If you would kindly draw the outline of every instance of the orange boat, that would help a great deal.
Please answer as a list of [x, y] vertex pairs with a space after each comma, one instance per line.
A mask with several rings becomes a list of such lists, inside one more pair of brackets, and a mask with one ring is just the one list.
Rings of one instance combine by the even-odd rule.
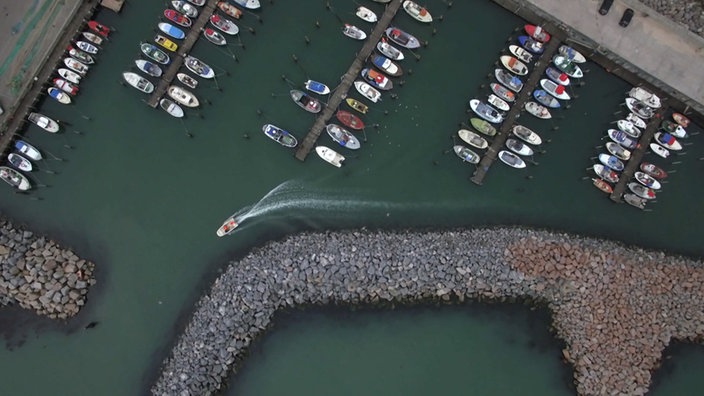
[[364, 128], [364, 124], [361, 119], [357, 116], [347, 111], [343, 110], [338, 110], [336, 114], [336, 118], [342, 123], [346, 126], [352, 129], [356, 130], [360, 130]]
[[217, 3], [217, 7], [221, 10], [226, 14], [234, 18], [239, 19], [243, 13], [241, 10], [228, 3], [224, 1], [221, 1]]
[[672, 116], [673, 120], [678, 124], [684, 128], [688, 127], [690, 121], [687, 117], [680, 113], [673, 113]]
[[614, 191], [611, 185], [602, 179], [592, 178], [593, 184], [595, 186], [600, 190], [605, 193], [610, 194]]

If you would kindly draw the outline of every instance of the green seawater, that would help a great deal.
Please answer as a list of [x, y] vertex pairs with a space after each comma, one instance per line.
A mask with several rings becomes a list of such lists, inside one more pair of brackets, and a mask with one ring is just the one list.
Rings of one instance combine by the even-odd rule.
[[[460, 162], [451, 151], [459, 123], [468, 121], [467, 102], [471, 97], [484, 97], [499, 55], [524, 21], [489, 1], [455, 1], [450, 9], [440, 0], [431, 0], [426, 5], [441, 21], [424, 27], [401, 12], [393, 23], [430, 43], [401, 64], [406, 72], [393, 100], [389, 94], [363, 118], [368, 125], [359, 152], [347, 152], [346, 166], [338, 171], [312, 154], [303, 163], [259, 132], [266, 122], [283, 127], [302, 139], [315, 118], [292, 104], [287, 92], [310, 78], [335, 86], [362, 44], [340, 35], [342, 21], [364, 25], [354, 17], [356, 2], [326, 1], [264, 3], [259, 22], [250, 13], [238, 22], [243, 33], [224, 50], [200, 39], [192, 53], [218, 70], [217, 81], [201, 81], [195, 92], [205, 104], [181, 122], [145, 105], [146, 96], [121, 84], [121, 72], [132, 69], [140, 41], [152, 40], [164, 2], [127, 2], [120, 16], [104, 10], [96, 19], [116, 29], [84, 82], [73, 106], [44, 101], [39, 111], [68, 123], [61, 134], [51, 135], [31, 125], [24, 136], [48, 157], [31, 177], [38, 188], [29, 195], [13, 194], [9, 188], [0, 188], [0, 211], [15, 222], [54, 239], [97, 263], [98, 284], [91, 289], [88, 307], [68, 323], [56, 323], [6, 308], [0, 327], [8, 336], [8, 347], [0, 352], [0, 395], [132, 395], [146, 393], [198, 298], [227, 262], [264, 243], [300, 231], [367, 227], [433, 229], [487, 225], [525, 225], [614, 239], [630, 244], [702, 257], [700, 186], [704, 154], [699, 135], [687, 140], [686, 153], [667, 161], [646, 157], [672, 172], [650, 213], [612, 203], [585, 178], [606, 129], [616, 120], [628, 85], [589, 62], [584, 85], [568, 91], [579, 96], [548, 123], [523, 114], [520, 121], [550, 141], [534, 159], [540, 164], [519, 172], [496, 162], [480, 188], [468, 181], [474, 168]], [[252, 356], [228, 385], [236, 394], [426, 394], [434, 390], [459, 394], [570, 394], [569, 368], [560, 363], [560, 342], [549, 343], [548, 318], [517, 308], [460, 306], [349, 314], [332, 311], [280, 315], [272, 332], [252, 347]], [[652, 394], [693, 394], [704, 385], [699, 374], [704, 364], [702, 349], [685, 345], [675, 351]], [[250, 209], [241, 228], [231, 238], [215, 238], [215, 230], [227, 216], [244, 208]], [[382, 6], [365, 0], [364, 5], [381, 12]], [[91, 320], [100, 322], [93, 330], [82, 329]], [[326, 135], [319, 143], [336, 147]]]

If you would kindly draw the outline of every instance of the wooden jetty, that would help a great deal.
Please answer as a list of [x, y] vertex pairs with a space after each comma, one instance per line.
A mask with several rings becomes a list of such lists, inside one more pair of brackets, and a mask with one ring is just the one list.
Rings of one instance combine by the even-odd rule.
[[338, 86], [331, 94], [329, 101], [297, 149], [295, 156], [299, 161], [304, 161], [308, 154], [315, 146], [317, 140], [325, 127], [327, 122], [337, 110], [338, 107], [347, 94], [354, 81], [359, 74], [366, 60], [371, 54], [381, 37], [400, 7], [403, 0], [392, 0], [386, 7], [386, 9], [362, 48], [357, 54], [355, 59], [347, 71], [341, 78], [341, 82]]
[[[470, 180], [476, 184], [482, 185], [483, 180], [491, 166], [498, 157], [498, 153], [502, 150], [512, 128], [523, 110], [524, 104], [530, 100], [533, 89], [537, 86], [539, 81], [544, 74], [545, 69], [549, 66], [552, 57], [560, 44], [560, 40], [553, 36], [546, 46], [544, 51], [533, 65], [533, 69], [525, 82], [522, 91], [516, 95], [516, 99], [506, 116], [491, 144], [480, 161]], [[546, 31], [557, 31], [557, 29], [549, 26], [545, 26]]]
[[644, 155], [649, 149], [649, 145], [658, 129], [667, 108], [667, 99], [662, 99], [661, 107], [651, 119], [647, 125], [640, 138], [636, 149], [632, 151], [630, 159], [626, 163], [624, 169], [619, 176], [619, 180], [615, 185], [609, 199], [615, 202], [619, 203], [623, 202], [621, 198], [625, 191], [628, 183], [633, 177], [635, 172], [639, 170], [639, 166]]
[[164, 96], [169, 86], [170, 86], [184, 62], [184, 57], [188, 54], [195, 43], [200, 37], [203, 30], [210, 17], [215, 11], [218, 0], [209, 0], [199, 12], [198, 18], [194, 21], [191, 27], [175, 53], [171, 55], [171, 62], [162, 75], [154, 91], [147, 102], [149, 106], [155, 108], [159, 105], [159, 100]]

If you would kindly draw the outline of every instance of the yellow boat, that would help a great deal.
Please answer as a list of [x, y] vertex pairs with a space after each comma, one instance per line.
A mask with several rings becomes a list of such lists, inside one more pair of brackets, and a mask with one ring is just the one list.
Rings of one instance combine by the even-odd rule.
[[157, 34], [154, 39], [157, 44], [170, 51], [174, 52], [178, 49], [178, 45], [169, 39], [164, 36]]
[[352, 98], [348, 98], [347, 97], [346, 102], [350, 107], [359, 112], [363, 114], [366, 114], [368, 110], [368, 106], [357, 100]]

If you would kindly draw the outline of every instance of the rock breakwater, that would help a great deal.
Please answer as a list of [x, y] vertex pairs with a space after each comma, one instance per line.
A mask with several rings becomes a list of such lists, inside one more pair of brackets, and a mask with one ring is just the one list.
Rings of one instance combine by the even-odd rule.
[[66, 319], [78, 313], [81, 307], [85, 305], [88, 288], [96, 282], [93, 277], [94, 267], [93, 263], [80, 258], [70, 250], [62, 248], [56, 243], [43, 237], [35, 236], [32, 232], [15, 228], [8, 220], [0, 220], [0, 305], [7, 305], [16, 303], [22, 307], [53, 319]]
[[644, 4], [672, 20], [685, 26], [693, 32], [704, 37], [704, 0], [639, 0]]
[[249, 344], [270, 326], [273, 315], [279, 309], [312, 304], [373, 304], [390, 305], [424, 301], [461, 302], [468, 298], [497, 299], [525, 298], [545, 302], [553, 312], [555, 332], [568, 344], [563, 357], [575, 367], [575, 383], [579, 394], [643, 394], [649, 385], [650, 373], [657, 366], [663, 347], [673, 338], [699, 341], [704, 333], [704, 291], [701, 284], [704, 274], [703, 263], [625, 247], [610, 242], [518, 228], [496, 228], [443, 232], [377, 232], [305, 233], [267, 244], [230, 265], [199, 302], [189, 324], [163, 365], [161, 375], [150, 391], [157, 395], [206, 395], [215, 392], [229, 373], [245, 355]]

